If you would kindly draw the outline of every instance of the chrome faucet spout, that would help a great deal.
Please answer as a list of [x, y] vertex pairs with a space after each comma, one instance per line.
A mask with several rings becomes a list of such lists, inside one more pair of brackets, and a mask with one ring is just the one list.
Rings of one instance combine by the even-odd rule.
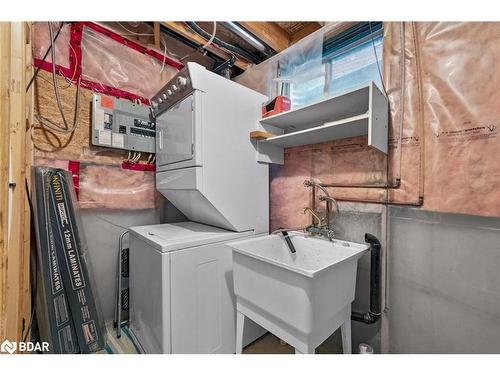
[[[307, 207], [306, 206], [303, 210], [303, 214], [306, 214], [306, 212], [309, 212], [313, 218], [314, 219], [316, 219], [318, 226], [321, 226], [323, 221], [319, 216], [318, 214], [314, 212], [311, 208]], [[314, 220], [312, 220], [312, 225], [314, 225]]]
[[325, 187], [324, 187], [320, 184], [312, 180], [305, 180], [304, 182], [304, 186], [307, 187], [314, 187], [319, 189], [328, 197], [330, 197], [330, 195]]
[[[325, 194], [319, 197], [319, 201], [325, 202], [326, 206], [326, 214], [324, 218], [324, 222], [319, 219], [318, 222], [319, 230], [324, 230], [324, 233], [318, 233], [324, 235], [330, 239], [334, 238], [333, 237], [333, 231], [331, 227], [331, 221], [339, 214], [339, 209], [337, 201], [332, 197], [324, 186], [312, 180], [304, 180], [304, 187], [312, 187], [313, 193], [313, 205], [315, 196], [314, 193], [314, 189], [318, 188]], [[312, 230], [305, 230], [313, 234], [318, 234], [314, 229], [315, 226], [313, 221], [312, 225], [307, 228], [312, 228]], [[308, 209], [315, 218], [319, 218], [312, 210], [307, 208], [307, 209], [304, 209], [304, 214]], [[335, 211], [332, 216], [332, 203], [335, 207]]]
[[[320, 196], [319, 199], [320, 201], [328, 203], [333, 203], [333, 204], [335, 207], [335, 211], [332, 216], [328, 218], [328, 220], [332, 220], [337, 216], [339, 212], [339, 208], [337, 200], [330, 196]], [[331, 209], [329, 213], [331, 214]]]

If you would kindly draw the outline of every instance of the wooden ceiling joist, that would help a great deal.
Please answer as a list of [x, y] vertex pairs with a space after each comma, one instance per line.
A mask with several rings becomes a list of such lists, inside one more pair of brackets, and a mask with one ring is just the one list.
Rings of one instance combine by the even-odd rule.
[[[195, 32], [182, 22], [178, 22], [163, 21], [161, 24], [180, 35], [193, 42], [202, 45], [206, 43], [206, 40], [201, 36]], [[230, 55], [224, 51], [216, 47], [210, 45], [206, 47], [208, 51], [221, 58], [225, 60], [229, 59]], [[242, 58], [238, 58], [235, 63], [236, 66], [244, 70], [253, 65]]]
[[290, 35], [283, 29], [279, 25], [274, 22], [259, 22], [247, 21], [245, 22], [239, 22], [243, 27], [269, 46], [277, 52], [280, 52], [285, 49], [290, 45]]
[[[301, 39], [323, 27], [319, 22], [267, 22], [245, 21], [240, 21], [239, 24], [249, 32], [266, 44], [278, 53], [284, 50]], [[206, 40], [190, 28], [183, 22], [175, 22], [165, 21], [161, 24], [185, 38], [199, 45], [205, 44]], [[223, 59], [229, 59], [229, 54], [213, 45], [206, 46], [206, 50]], [[244, 70], [245, 70], [253, 64], [240, 57], [236, 61], [235, 65]]]
[[296, 32], [290, 35], [290, 42], [291, 44], [295, 43], [301, 39], [316, 31], [322, 27], [318, 22], [308, 22], [305, 26]]

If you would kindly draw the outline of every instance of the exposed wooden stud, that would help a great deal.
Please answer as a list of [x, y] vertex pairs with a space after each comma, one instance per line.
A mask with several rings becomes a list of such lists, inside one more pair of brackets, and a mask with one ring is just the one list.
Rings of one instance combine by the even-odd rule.
[[10, 191], [11, 205], [9, 235], [7, 278], [8, 278], [7, 291], [7, 337], [16, 341], [21, 341], [23, 318], [25, 322], [30, 319], [22, 310], [24, 306], [24, 292], [23, 288], [25, 273], [29, 271], [29, 256], [25, 256], [26, 251], [24, 241], [25, 226], [29, 223], [29, 217], [25, 218], [25, 207], [26, 191], [25, 186], [26, 154], [26, 135], [25, 126], [26, 122], [25, 91], [26, 84], [25, 75], [26, 30], [23, 22], [12, 22], [11, 27], [11, 56], [10, 87], [9, 91], [10, 101], [10, 181], [13, 185]]
[[10, 71], [10, 23], [6, 22], [0, 22], [0, 51], [1, 55], [0, 68], [0, 95], [1, 99], [0, 106], [0, 340], [3, 341], [7, 336], [7, 271], [8, 259], [7, 255], [8, 251], [8, 204], [9, 186], [8, 182], [9, 162], [9, 138], [10, 134], [9, 129], [10, 108], [9, 93]]
[[[188, 26], [181, 22], [172, 22], [163, 21], [161, 24], [173, 31], [195, 43], [203, 45], [206, 41], [205, 39], [190, 29]], [[229, 54], [220, 49], [210, 45], [206, 47], [208, 51], [221, 58], [227, 60], [230, 56]], [[244, 70], [253, 65], [242, 58], [238, 58], [235, 63], [235, 65]]]
[[298, 31], [290, 36], [290, 40], [291, 44], [295, 43], [310, 34], [316, 31], [322, 27], [318, 22], [309, 22], [308, 25]]
[[[22, 281], [22, 302], [21, 309], [25, 322], [24, 329], [27, 331], [31, 322], [32, 316], [31, 312], [32, 308], [31, 301], [31, 281], [30, 262], [31, 248], [33, 245], [31, 242], [31, 212], [28, 199], [24, 199], [24, 212], [25, 218], [23, 256], [24, 273]], [[26, 94], [25, 101], [25, 172], [29, 195], [31, 195], [32, 178], [31, 168], [33, 164], [34, 150], [31, 134], [34, 117], [33, 109], [34, 101], [34, 88], [32, 85], [30, 89]], [[25, 50], [25, 84], [30, 80], [34, 72], [32, 61], [32, 47], [31, 43], [32, 31], [32, 22], [25, 22], [25, 35], [26, 39]]]
[[160, 28], [160, 24], [159, 22], [155, 22], [153, 23], [154, 35], [154, 42], [156, 49], [161, 50], [161, 45]]
[[290, 44], [290, 37], [288, 33], [277, 24], [274, 22], [255, 22], [252, 21], [248, 22], [239, 22], [243, 27], [276, 51], [279, 52], [287, 48]]

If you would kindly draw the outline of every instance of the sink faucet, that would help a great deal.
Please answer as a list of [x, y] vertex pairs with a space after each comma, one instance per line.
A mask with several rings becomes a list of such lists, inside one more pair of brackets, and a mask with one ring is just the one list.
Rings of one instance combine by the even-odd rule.
[[[313, 235], [320, 235], [325, 237], [331, 241], [334, 237], [334, 233], [333, 229], [330, 224], [332, 220], [336, 217], [339, 211], [338, 204], [336, 200], [332, 197], [331, 197], [326, 188], [319, 184], [311, 180], [304, 180], [304, 187], [313, 187], [313, 200], [314, 198], [314, 189], [317, 188], [321, 190], [324, 194], [319, 197], [319, 200], [326, 203], [326, 213], [324, 218], [322, 221], [319, 217], [312, 209], [308, 208], [304, 208], [304, 212], [309, 211], [313, 217], [317, 219], [318, 223], [317, 227], [314, 223], [314, 219], [310, 226], [306, 228], [306, 232], [307, 232]], [[335, 206], [333, 217], [332, 215], [332, 204]]]
[[[323, 220], [309, 207], [305, 207], [303, 210], [303, 213], [309, 212], [313, 218], [312, 222], [309, 226], [305, 228], [305, 231], [311, 235], [317, 235], [322, 236], [326, 238], [330, 241], [334, 239], [334, 231], [330, 228], [329, 224], [323, 224]], [[315, 224], [314, 219], [317, 221], [317, 225]], [[327, 216], [325, 219], [328, 220]]]
[[[309, 226], [305, 228], [305, 231], [311, 235], [319, 235], [324, 237], [331, 241], [334, 237], [334, 231], [330, 228], [328, 224], [323, 224], [323, 220], [309, 207], [305, 207], [303, 210], [303, 213], [309, 212], [313, 218], [312, 222]], [[316, 225], [314, 219], [316, 219], [317, 223]], [[328, 220], [327, 218], [324, 219]]]
[[272, 232], [271, 234], [274, 234], [281, 233], [291, 253], [296, 253], [296, 251], [295, 247], [292, 242], [290, 237], [289, 236], [288, 231], [293, 231], [297, 229], [289, 229], [279, 228], [279, 229]]
[[331, 241], [335, 238], [335, 234], [333, 230], [334, 229], [330, 229], [323, 227], [318, 227], [314, 225], [311, 225], [306, 228], [305, 227], [305, 231], [311, 235], [315, 236], [316, 235], [324, 237], [330, 241]]
[[314, 219], [316, 219], [318, 225], [320, 228], [323, 224], [323, 219], [321, 219], [319, 215], [310, 208], [309, 207], [305, 207], [303, 210], [303, 214], [306, 214], [304, 213], [309, 212], [313, 218], [312, 221], [311, 225], [315, 226], [314, 222]]
[[[326, 196], [321, 196], [320, 195], [319, 200], [323, 202], [326, 202], [327, 208], [328, 222], [329, 222], [334, 219], [335, 219], [339, 212], [339, 208], [338, 203], [334, 198], [329, 195]], [[335, 209], [332, 216], [331, 204], [333, 204], [335, 208]]]

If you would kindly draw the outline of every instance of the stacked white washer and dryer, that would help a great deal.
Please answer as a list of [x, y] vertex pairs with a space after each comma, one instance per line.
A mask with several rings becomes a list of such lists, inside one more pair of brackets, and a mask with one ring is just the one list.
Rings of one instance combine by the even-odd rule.
[[[152, 112], [156, 121], [156, 188], [190, 220], [186, 222], [134, 227], [130, 228], [130, 330], [142, 350], [147, 353], [235, 353], [235, 299], [233, 291], [231, 249], [224, 244], [241, 238], [269, 233], [268, 164], [258, 163], [256, 147], [249, 137], [250, 132], [259, 128], [262, 104], [268, 99], [261, 94], [213, 73], [194, 63], [188, 63], [152, 100]], [[247, 344], [265, 332], [262, 328], [253, 324], [245, 333]]]

